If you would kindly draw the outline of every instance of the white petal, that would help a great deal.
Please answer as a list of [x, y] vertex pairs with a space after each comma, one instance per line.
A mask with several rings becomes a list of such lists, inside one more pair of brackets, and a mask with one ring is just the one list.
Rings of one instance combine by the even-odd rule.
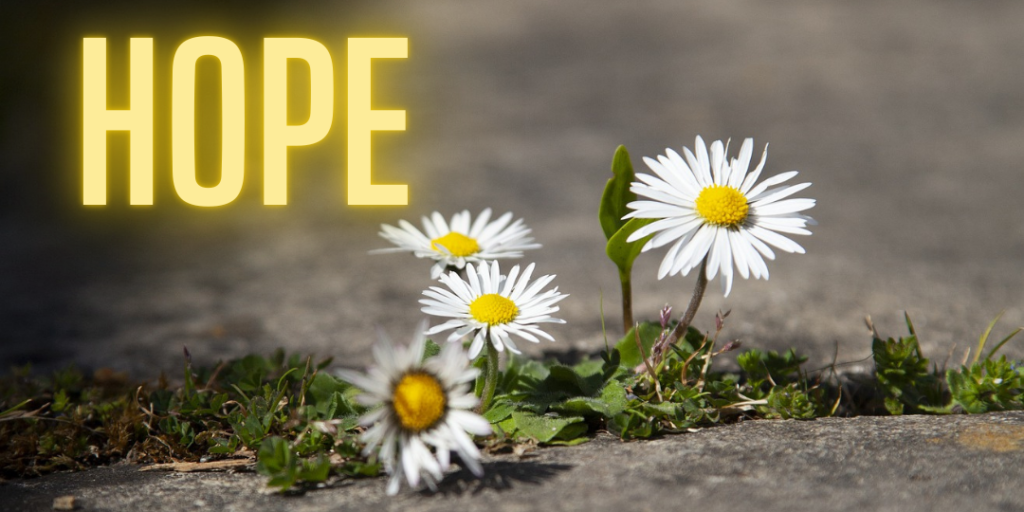
[[[749, 278], [749, 270], [747, 262], [747, 258], [749, 243], [745, 241], [738, 231], [728, 231], [729, 243], [732, 249], [733, 257], [737, 269], [740, 275], [745, 279]], [[751, 252], [754, 249], [749, 249]]]
[[716, 184], [723, 184], [727, 181], [723, 175], [724, 152], [722, 140], [717, 140], [712, 142], [710, 149], [710, 165], [713, 179]]
[[463, 430], [478, 436], [484, 436], [492, 434], [493, 430], [491, 424], [481, 416], [471, 412], [457, 409], [453, 409], [448, 412], [449, 418]]
[[787, 238], [772, 231], [761, 228], [757, 226], [753, 226], [749, 231], [752, 235], [762, 240], [767, 243], [787, 252], [804, 254], [805, 250], [799, 244]]
[[794, 213], [809, 209], [815, 206], [815, 199], [799, 198], [797, 199], [787, 199], [762, 206], [756, 207], [756, 215], [761, 216], [770, 216]]
[[747, 228], [740, 231], [744, 238], [760, 253], [770, 260], [774, 260], [775, 256], [774, 251], [763, 242], [751, 234]]
[[692, 170], [677, 152], [670, 148], [666, 148], [666, 154], [670, 162], [674, 164], [679, 171], [676, 175], [685, 186], [679, 187], [681, 191], [686, 192], [694, 197], [698, 194], [701, 188]]
[[679, 239], [668, 251], [659, 267], [658, 275], [657, 276], [659, 280], [667, 276], [673, 267], [677, 260], [677, 257], [681, 248], [689, 239], [691, 235], [687, 235]]
[[336, 371], [336, 376], [341, 379], [366, 392], [376, 395], [382, 396], [387, 395], [389, 391], [387, 382], [379, 382], [370, 378], [366, 375], [356, 371], [345, 369], [340, 369]]
[[451, 231], [459, 233], [468, 236], [470, 227], [470, 214], [468, 210], [464, 210], [453, 215], [450, 224]]
[[484, 329], [480, 329], [476, 334], [473, 341], [470, 346], [468, 353], [469, 360], [475, 359], [481, 352], [486, 341], [486, 333]]
[[752, 154], [753, 142], [753, 138], [746, 138], [742, 144], [737, 158], [732, 163], [732, 170], [728, 185], [738, 190], [740, 189], [748, 171], [750, 161]]
[[431, 218], [440, 236], [448, 234], [451, 230], [441, 214], [436, 211], [432, 213]]
[[739, 190], [745, 195], [748, 195], [748, 192], [760, 175], [764, 167], [766, 161], [768, 146], [768, 144], [766, 144], [762, 154], [761, 160], [754, 170], [745, 178]]
[[707, 148], [701, 136], [697, 134], [695, 141], [695, 149], [698, 165], [696, 172], [699, 178], [703, 176], [703, 180], [699, 179], [702, 184], [702, 188], [715, 183], [711, 172]]
[[764, 205], [774, 202], [794, 194], [805, 189], [812, 184], [808, 182], [789, 186], [771, 190], [767, 190], [759, 197], [748, 197], [748, 200], [753, 207]]
[[486, 225], [492, 213], [492, 209], [488, 207], [482, 211], [472, 225], [468, 234], [472, 238], [477, 238], [480, 233]]
[[717, 228], [709, 225], [704, 225], [695, 232], [692, 239], [688, 245], [681, 251], [676, 263], [671, 272], [673, 274], [681, 271], [685, 276], [692, 269], [697, 267], [708, 254], [714, 240]]
[[754, 187], [747, 192], [744, 192], [744, 195], [749, 198], [756, 197], [766, 190], [770, 187], [784, 182], [794, 177], [798, 174], [798, 171], [790, 171], [788, 172], [782, 173], [767, 179]]

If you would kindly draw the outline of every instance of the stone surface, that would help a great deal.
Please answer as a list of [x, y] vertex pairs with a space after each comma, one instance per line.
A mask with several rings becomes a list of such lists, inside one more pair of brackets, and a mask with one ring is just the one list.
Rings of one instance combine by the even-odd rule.
[[[524, 217], [545, 249], [528, 254], [571, 297], [561, 304], [567, 325], [552, 330], [559, 342], [530, 349], [593, 351], [602, 346], [600, 308], [602, 294], [608, 329], [619, 330], [618, 289], [614, 267], [605, 258], [595, 212], [616, 144], [627, 144], [639, 169], [640, 157], [691, 144], [698, 133], [709, 139], [754, 136], [756, 146], [771, 142], [768, 175], [796, 168], [813, 185], [805, 194], [817, 198], [815, 235], [803, 239], [807, 255], [782, 255], [770, 265], [771, 281], [739, 281], [728, 299], [713, 284], [696, 323], [709, 328], [715, 309], [733, 309], [727, 335], [756, 347], [801, 349], [820, 365], [832, 359], [857, 360], [869, 355], [863, 316], [872, 314], [883, 334], [902, 334], [902, 309], [911, 312], [928, 354], [942, 360], [955, 342], [962, 352], [999, 310], [1007, 310], [997, 335], [1023, 323], [1024, 225], [1016, 207], [1024, 181], [1024, 100], [1022, 5], [1016, 2], [956, 3], [867, 1], [854, 4], [654, 1], [643, 4], [539, 1], [456, 3], [452, 2], [310, 3], [292, 10], [259, 4], [245, 10], [227, 3], [205, 20], [155, 9], [136, 18], [166, 20], [167, 27], [200, 25], [229, 34], [247, 49], [276, 27], [299, 27], [342, 55], [345, 37], [369, 25], [410, 37], [410, 59], [378, 65], [378, 108], [406, 108], [408, 132], [377, 135], [377, 181], [409, 183], [411, 204], [404, 208], [354, 208], [343, 204], [343, 109], [329, 138], [308, 150], [292, 149], [290, 206], [263, 208], [258, 170], [253, 170], [238, 202], [215, 211], [186, 208], [172, 193], [163, 142], [158, 143], [157, 205], [131, 209], [122, 203], [123, 182], [111, 178], [111, 204], [105, 208], [76, 207], [78, 190], [57, 195], [54, 182], [75, 188], [78, 160], [48, 166], [47, 134], [5, 143], [3, 165], [20, 192], [51, 191], [36, 207], [15, 209], [3, 218], [0, 284], [0, 365], [32, 361], [45, 370], [70, 363], [126, 369], [141, 377], [178, 369], [183, 344], [202, 362], [278, 347], [339, 357], [344, 365], [364, 365], [376, 324], [403, 338], [421, 317], [416, 300], [429, 282], [426, 263], [403, 255], [368, 256], [366, 251], [386, 245], [376, 234], [378, 224], [438, 211], [508, 209]], [[68, 9], [64, 17], [42, 27], [51, 35], [50, 73], [71, 73], [55, 65], [75, 59], [85, 27], [148, 26], [113, 7]], [[661, 251], [638, 259], [634, 287], [637, 318], [652, 318], [665, 301], [683, 308], [694, 278], [654, 279]], [[38, 107], [65, 122], [70, 108], [55, 92]], [[179, 33], [157, 30], [158, 58], [169, 58]], [[226, 22], [229, 14], [246, 15], [252, 33]], [[23, 118], [12, 106], [6, 122], [10, 133]]]
[[528, 510], [615, 511], [701, 510], [711, 512], [745, 509], [800, 511], [870, 510], [887, 511], [1019, 511], [1024, 504], [1020, 481], [1024, 458], [1024, 412], [971, 416], [933, 417], [866, 417], [809, 421], [753, 421], [645, 442], [623, 442], [604, 433], [585, 445], [567, 448], [540, 448], [521, 457], [500, 455], [485, 459], [485, 478], [480, 482], [464, 471], [449, 475], [437, 494], [405, 491], [394, 497], [384, 496], [385, 479], [342, 481], [297, 497], [262, 493], [262, 478], [250, 473], [216, 474], [140, 472], [136, 466], [105, 467], [78, 474], [59, 474], [31, 480], [7, 482], [0, 487], [0, 510], [49, 510], [54, 497], [72, 494], [84, 510], [135, 511], [223, 510], [228, 511], [396, 510], [414, 511], [487, 510], [497, 512]]

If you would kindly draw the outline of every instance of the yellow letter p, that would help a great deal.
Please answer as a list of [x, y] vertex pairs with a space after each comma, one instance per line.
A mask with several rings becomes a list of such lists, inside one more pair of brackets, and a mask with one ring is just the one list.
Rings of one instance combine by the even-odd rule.
[[[264, 38], [264, 205], [287, 205], [287, 147], [313, 144], [324, 138], [330, 130], [333, 116], [333, 67], [330, 52], [320, 43], [309, 39], [297, 38]], [[310, 69], [310, 114], [306, 124], [291, 126], [287, 125], [287, 62], [289, 58], [306, 60]]]

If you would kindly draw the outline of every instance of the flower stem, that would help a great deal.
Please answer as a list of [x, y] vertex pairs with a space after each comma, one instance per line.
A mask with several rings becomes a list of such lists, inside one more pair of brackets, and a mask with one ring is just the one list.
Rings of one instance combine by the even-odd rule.
[[480, 403], [476, 411], [482, 414], [490, 407], [496, 388], [499, 364], [499, 353], [492, 343], [488, 341], [487, 344], [488, 349], [486, 358], [485, 381]]
[[628, 272], [624, 273], [620, 272], [620, 277], [622, 296], [622, 303], [624, 334], [628, 334], [631, 327], [633, 327], [632, 298], [630, 274]]
[[667, 345], [673, 344], [682, 337], [684, 337], [689, 326], [692, 321], [701, 302], [708, 281], [706, 275], [706, 268], [708, 261], [708, 256], [705, 256], [698, 271], [697, 282], [689, 304], [687, 308], [668, 340]]

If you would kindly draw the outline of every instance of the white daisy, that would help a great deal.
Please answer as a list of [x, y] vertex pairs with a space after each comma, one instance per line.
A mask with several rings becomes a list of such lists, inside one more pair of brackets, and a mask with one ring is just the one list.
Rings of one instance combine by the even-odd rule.
[[371, 427], [360, 436], [366, 444], [363, 454], [368, 455], [379, 446], [379, 458], [390, 477], [386, 493], [393, 496], [399, 489], [402, 476], [414, 489], [422, 479], [433, 491], [449, 466], [451, 450], [456, 451], [466, 467], [477, 477], [483, 476], [479, 451], [467, 433], [484, 436], [492, 433], [490, 422], [470, 411], [479, 402], [470, 390], [480, 370], [468, 366], [468, 360], [459, 345], [446, 345], [438, 356], [423, 361], [425, 342], [423, 321], [418, 327], [410, 347], [394, 347], [384, 334], [372, 348], [376, 364], [365, 373], [340, 369], [338, 376], [364, 391], [356, 400], [367, 406], [382, 405], [360, 418], [360, 425]]
[[566, 323], [549, 315], [560, 310], [555, 304], [569, 295], [558, 293], [557, 287], [542, 293], [542, 289], [554, 279], [554, 274], [541, 277], [530, 284], [530, 278], [535, 265], [531, 263], [520, 276], [518, 265], [514, 266], [508, 276], [501, 275], [498, 262], [485, 263], [478, 268], [467, 264], [467, 280], [463, 280], [457, 273], [451, 272], [440, 277], [440, 281], [450, 289], [431, 287], [422, 293], [430, 298], [420, 300], [424, 313], [453, 319], [429, 329], [426, 335], [432, 335], [450, 329], [456, 329], [448, 338], [448, 342], [455, 342], [464, 336], [475, 331], [474, 339], [469, 350], [470, 359], [476, 358], [480, 353], [487, 338], [498, 352], [507, 348], [514, 353], [520, 353], [509, 334], [513, 334], [537, 344], [540, 336], [554, 342], [552, 337], [540, 329], [536, 324], [547, 323]]
[[446, 222], [439, 212], [435, 212], [429, 217], [422, 217], [424, 233], [405, 220], [399, 220], [399, 228], [386, 224], [382, 225], [380, 235], [398, 247], [374, 250], [370, 253], [380, 253], [412, 251], [418, 258], [430, 258], [437, 261], [431, 270], [431, 279], [437, 279], [448, 266], [462, 270], [468, 262], [480, 262], [503, 258], [521, 258], [524, 250], [541, 248], [540, 244], [533, 243], [533, 238], [527, 236], [531, 231], [520, 218], [510, 224], [513, 215], [510, 211], [490, 223], [491, 208], [486, 208], [480, 214], [473, 223], [468, 209], [453, 215], [450, 222]]
[[726, 162], [726, 149], [721, 141], [712, 142], [709, 153], [702, 138], [696, 136], [696, 155], [684, 146], [685, 159], [671, 149], [666, 150], [667, 156], [659, 155], [657, 160], [645, 157], [644, 161], [657, 176], [639, 174], [629, 190], [646, 199], [627, 204], [634, 210], [624, 217], [660, 219], [634, 232], [627, 241], [634, 241], [655, 233], [641, 251], [661, 247], [674, 241], [660, 266], [658, 278], [681, 273], [685, 276], [707, 257], [706, 277], [710, 280], [720, 272], [725, 296], [731, 291], [734, 265], [742, 277], [768, 278], [768, 268], [763, 258], [774, 259], [775, 255], [769, 245], [788, 253], [805, 253], [801, 245], [778, 233], [811, 235], [805, 227], [816, 223], [811, 218], [798, 213], [815, 206], [815, 199], [788, 197], [808, 187], [810, 183], [770, 188], [797, 176], [797, 171], [782, 173], [755, 184], [765, 164], [767, 145], [756, 168], [748, 174], [754, 139], [745, 139], [736, 158]]

